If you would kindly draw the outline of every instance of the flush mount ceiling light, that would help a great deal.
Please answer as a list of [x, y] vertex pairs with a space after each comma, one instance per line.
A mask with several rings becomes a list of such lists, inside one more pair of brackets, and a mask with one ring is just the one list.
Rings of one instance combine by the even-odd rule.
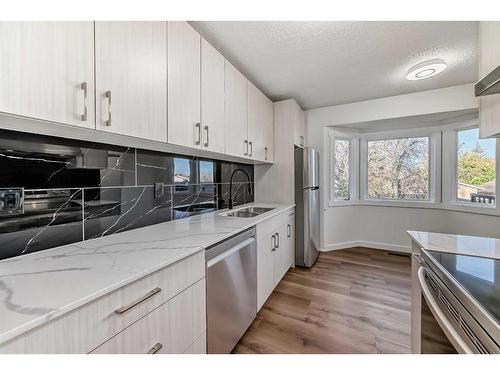
[[443, 59], [439, 59], [432, 60], [426, 61], [416, 65], [409, 70], [406, 77], [407, 80], [419, 80], [431, 77], [440, 73], [445, 69], [447, 65]]

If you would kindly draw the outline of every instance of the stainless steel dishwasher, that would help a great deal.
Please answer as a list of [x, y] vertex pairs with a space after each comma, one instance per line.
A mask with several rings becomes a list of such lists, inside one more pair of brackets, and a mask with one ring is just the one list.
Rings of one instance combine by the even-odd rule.
[[250, 229], [211, 247], [206, 250], [207, 274], [207, 341], [208, 353], [230, 353], [256, 316], [257, 298], [256, 242], [255, 235], [255, 229]]

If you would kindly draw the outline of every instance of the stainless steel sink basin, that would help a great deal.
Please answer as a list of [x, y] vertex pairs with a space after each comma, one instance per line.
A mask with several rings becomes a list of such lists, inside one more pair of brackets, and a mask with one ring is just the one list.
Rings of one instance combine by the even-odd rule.
[[247, 207], [236, 210], [235, 210], [221, 214], [221, 215], [231, 217], [238, 217], [249, 218], [254, 217], [272, 210], [275, 208], [271, 207], [257, 207], [253, 206], [251, 207]]

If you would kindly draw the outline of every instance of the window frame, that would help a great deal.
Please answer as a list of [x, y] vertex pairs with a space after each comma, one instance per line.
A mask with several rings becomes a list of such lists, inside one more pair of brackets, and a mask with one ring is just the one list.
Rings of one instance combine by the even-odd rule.
[[[443, 165], [448, 166], [443, 171], [443, 181], [445, 181], [443, 188], [443, 208], [453, 210], [466, 212], [487, 214], [500, 215], [500, 207], [495, 198], [495, 205], [481, 205], [470, 202], [462, 201], [457, 198], [458, 194], [457, 184], [458, 182], [458, 170], [457, 166], [458, 160], [458, 132], [472, 129], [479, 128], [479, 123], [476, 119], [475, 121], [452, 125], [443, 129], [443, 148], [447, 151], [443, 156]], [[500, 175], [499, 155], [500, 149], [500, 142], [496, 141], [495, 153], [496, 165], [496, 177]], [[495, 190], [495, 196], [499, 197], [500, 188], [497, 183]]]
[[[407, 207], [436, 207], [440, 204], [441, 198], [441, 131], [437, 128], [418, 128], [416, 129], [410, 129], [368, 133], [364, 134], [361, 138], [360, 163], [360, 201], [366, 205], [394, 206]], [[429, 198], [425, 200], [382, 199], [368, 198], [368, 142], [407, 138], [418, 138], [420, 137], [429, 137], [429, 150], [428, 154], [429, 160]]]
[[[356, 204], [359, 200], [359, 134], [335, 130], [330, 130], [328, 134], [329, 159], [328, 176], [329, 174], [328, 187], [328, 203], [329, 207], [351, 205]], [[334, 193], [335, 163], [335, 156], [334, 152], [335, 146], [335, 140], [345, 140], [349, 141], [349, 199], [340, 199], [336, 198]]]

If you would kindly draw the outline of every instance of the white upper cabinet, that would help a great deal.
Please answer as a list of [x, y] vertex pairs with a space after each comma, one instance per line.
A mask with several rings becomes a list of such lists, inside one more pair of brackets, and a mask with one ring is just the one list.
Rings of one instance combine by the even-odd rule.
[[94, 56], [93, 52], [94, 34], [94, 22], [0, 22], [0, 112], [85, 127], [94, 128]]
[[224, 70], [225, 58], [213, 47], [206, 40], [202, 39], [201, 66], [201, 88], [202, 92], [201, 101], [202, 147], [208, 150], [221, 153], [225, 152], [224, 104]]
[[273, 149], [273, 103], [259, 90], [250, 82], [248, 82], [248, 128], [249, 156], [250, 158], [261, 161], [272, 161]]
[[200, 106], [201, 94], [201, 36], [186, 22], [168, 22], [168, 105], [169, 109], [168, 116], [168, 143], [191, 147], [200, 148], [202, 143], [201, 114]]
[[247, 126], [247, 110], [248, 106], [247, 97], [247, 79], [232, 65], [226, 59], [225, 64], [225, 116], [224, 120], [225, 124], [226, 153], [231, 155], [247, 157], [249, 153]]
[[[495, 21], [489, 22], [480, 22], [480, 64], [479, 79], [483, 78], [494, 69], [500, 65], [500, 22]], [[500, 137], [500, 94], [493, 94], [495, 95], [484, 96], [480, 98], [480, 109], [479, 113], [480, 123], [480, 134], [482, 138], [491, 137]]]
[[167, 22], [131, 22], [127, 21], [111, 22], [95, 22], [96, 86], [96, 128], [105, 131], [160, 141], [166, 141], [167, 107], [167, 84], [166, 80], [167, 64], [166, 58], [167, 38]]

